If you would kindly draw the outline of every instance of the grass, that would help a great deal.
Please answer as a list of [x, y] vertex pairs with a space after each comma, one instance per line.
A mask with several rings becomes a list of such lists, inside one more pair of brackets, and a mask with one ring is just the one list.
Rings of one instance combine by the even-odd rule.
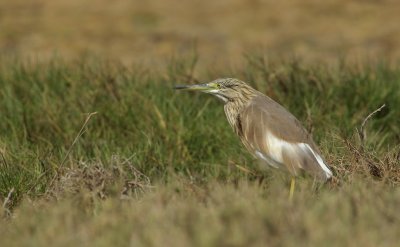
[[[335, 180], [324, 186], [314, 185], [309, 178], [299, 178], [292, 204], [288, 200], [288, 178], [278, 172], [259, 170], [256, 163], [244, 149], [226, 122], [221, 102], [207, 95], [180, 93], [171, 90], [174, 84], [192, 80], [195, 61], [189, 58], [169, 62], [168, 70], [155, 71], [145, 67], [127, 67], [114, 62], [100, 62], [89, 58], [67, 62], [57, 59], [46, 63], [0, 59], [0, 198], [2, 202], [0, 232], [0, 246], [66, 246], [77, 245], [108, 246], [112, 244], [142, 246], [172, 245], [177, 246], [266, 246], [352, 245], [377, 246], [395, 246], [399, 241], [398, 227], [400, 220], [397, 210], [400, 200], [400, 113], [397, 108], [400, 104], [400, 69], [383, 63], [356, 65], [305, 65], [299, 60], [276, 62], [255, 55], [247, 57], [242, 67], [220, 70], [212, 69], [201, 71], [197, 77], [203, 82], [225, 75], [243, 79], [281, 103], [297, 116], [311, 132], [335, 174]], [[359, 141], [357, 130], [367, 115], [383, 104], [387, 105], [366, 123], [367, 136], [364, 142]], [[98, 112], [89, 119], [88, 113]]]

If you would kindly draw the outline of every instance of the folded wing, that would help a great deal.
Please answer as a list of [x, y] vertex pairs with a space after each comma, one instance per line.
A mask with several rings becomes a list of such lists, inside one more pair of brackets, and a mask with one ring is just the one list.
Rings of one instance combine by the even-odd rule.
[[317, 147], [308, 133], [296, 118], [279, 104], [264, 95], [260, 95], [252, 99], [249, 105], [241, 112], [239, 116], [241, 128], [241, 133], [239, 133], [244, 144], [255, 156], [265, 163], [276, 168], [286, 169], [294, 175], [298, 174], [300, 170], [304, 170], [316, 177], [325, 180], [331, 177], [332, 173], [324, 162]]

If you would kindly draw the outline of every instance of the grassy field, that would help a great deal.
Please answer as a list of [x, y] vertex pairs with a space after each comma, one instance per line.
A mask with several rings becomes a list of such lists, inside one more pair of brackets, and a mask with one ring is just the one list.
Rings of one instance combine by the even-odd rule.
[[[116, 63], [87, 58], [66, 62], [59, 58], [42, 64], [32, 60], [0, 58], [0, 222], [0, 246], [297, 246], [395, 246], [400, 240], [400, 110], [400, 69], [383, 63], [345, 65], [339, 61], [337, 65], [305, 65], [299, 60], [272, 61], [262, 56], [247, 56], [239, 67], [219, 70], [211, 67], [201, 71], [195, 70], [196, 58], [190, 57], [168, 61], [168, 69], [156, 71], [150, 67], [129, 67]], [[335, 175], [335, 180], [323, 186], [316, 184], [309, 178], [299, 178], [292, 203], [288, 199], [288, 177], [276, 171], [258, 169], [257, 163], [244, 149], [226, 121], [221, 102], [207, 95], [180, 93], [171, 90], [174, 84], [195, 81], [208, 81], [222, 76], [236, 77], [246, 81], [290, 109], [313, 135]], [[357, 132], [366, 116], [385, 103], [384, 108], [366, 122], [366, 137], [361, 141]]]
[[[397, 246], [400, 241], [400, 66], [399, 1], [382, 1], [308, 0], [299, 1], [239, 0], [204, 1], [154, 0], [144, 1], [68, 0], [1, 0], [0, 8], [0, 246], [318, 246]], [[209, 95], [175, 92], [172, 85], [208, 81], [221, 77], [236, 77], [248, 82], [286, 107], [299, 118], [314, 137], [336, 177], [326, 185], [315, 184], [309, 177], [299, 178], [292, 203], [288, 199], [289, 177], [276, 171], [259, 169], [258, 164], [244, 149], [226, 121], [221, 102]], [[383, 108], [364, 123], [364, 135], [359, 134], [366, 117], [384, 104]]]

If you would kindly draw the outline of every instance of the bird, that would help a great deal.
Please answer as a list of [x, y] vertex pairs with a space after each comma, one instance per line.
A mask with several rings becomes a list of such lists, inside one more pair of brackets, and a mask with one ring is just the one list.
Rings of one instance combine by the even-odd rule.
[[229, 123], [248, 151], [265, 166], [279, 169], [290, 173], [292, 177], [290, 187], [289, 196], [290, 200], [293, 196], [295, 184], [295, 177], [304, 172], [309, 174], [318, 180], [325, 182], [331, 178], [333, 174], [324, 160], [318, 147], [313, 140], [312, 136], [302, 125], [298, 119], [281, 105], [269, 97], [255, 89], [246, 83], [238, 79], [232, 78], [224, 78], [214, 80], [208, 83], [191, 85], [178, 85], [173, 88], [179, 90], [198, 91], [210, 94], [215, 96], [224, 102], [224, 112]]

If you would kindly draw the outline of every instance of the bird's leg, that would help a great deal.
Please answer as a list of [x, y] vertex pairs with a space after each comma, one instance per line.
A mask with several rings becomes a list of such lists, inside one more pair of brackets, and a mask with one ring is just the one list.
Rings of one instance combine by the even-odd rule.
[[293, 197], [295, 186], [295, 177], [292, 177], [291, 179], [290, 188], [289, 195], [289, 199], [291, 202]]

